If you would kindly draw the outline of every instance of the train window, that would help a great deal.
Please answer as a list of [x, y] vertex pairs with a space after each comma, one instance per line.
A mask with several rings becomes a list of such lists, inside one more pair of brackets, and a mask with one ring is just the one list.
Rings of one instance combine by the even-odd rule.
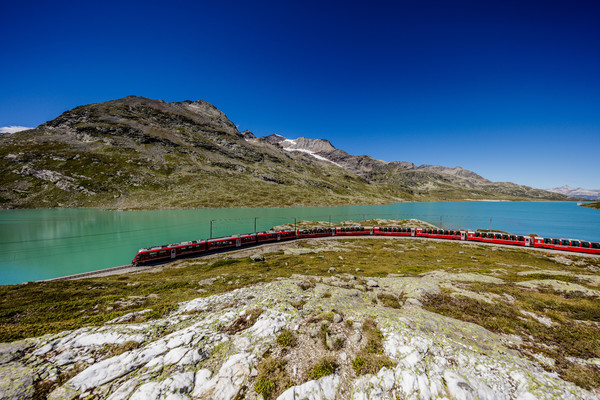
[[158, 254], [161, 255], [165, 254], [168, 252], [165, 250], [161, 250], [163, 251], [159, 251]]
[[571, 241], [571, 246], [575, 247], [579, 247], [580, 243], [579, 241]]
[[478, 238], [479, 236], [480, 238], [480, 233], [479, 232], [475, 232], [474, 236]]
[[502, 237], [503, 240], [509, 240], [509, 235], [503, 234]]
[[600, 243], [596, 242], [592, 242], [590, 243], [591, 247], [591, 248], [596, 249], [600, 249]]
[[551, 243], [551, 239], [549, 238], [544, 238], [544, 242], [545, 244], [549, 244]]
[[552, 244], [556, 245], [560, 244], [560, 240], [556, 239], [552, 239]]
[[454, 235], [454, 231], [451, 230], [447, 233], [450, 235]]
[[524, 236], [517, 236], [517, 240], [520, 241], [524, 241]]
[[581, 247], [584, 248], [588, 248], [590, 247], [590, 243], [588, 242], [581, 242]]
[[562, 240], [561, 243], [561, 245], [565, 246], [569, 246], [570, 245], [570, 241], [568, 240]]
[[515, 235], [511, 235], [510, 238], [511, 239], [509, 240], [516, 241], [516, 236]]

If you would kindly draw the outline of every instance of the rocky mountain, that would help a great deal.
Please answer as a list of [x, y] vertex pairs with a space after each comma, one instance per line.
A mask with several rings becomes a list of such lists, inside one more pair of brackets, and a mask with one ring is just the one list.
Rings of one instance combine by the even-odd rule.
[[546, 189], [551, 192], [556, 193], [563, 194], [568, 196], [581, 198], [593, 200], [600, 200], [600, 189], [593, 190], [591, 189], [585, 189], [580, 187], [576, 188], [573, 188], [567, 185], [550, 189]]
[[133, 96], [117, 100], [77, 107], [33, 129], [11, 134], [0, 134], [0, 207], [104, 207], [120, 209], [277, 206], [377, 204], [411, 200], [507, 199], [534, 199], [563, 200], [566, 196], [514, 184], [489, 182], [476, 174], [458, 167], [418, 166], [405, 162], [385, 162], [366, 156], [354, 156], [334, 147], [328, 140], [299, 138], [292, 141], [277, 135], [257, 139], [250, 131], [240, 132], [227, 116], [210, 103], [203, 101], [168, 102]]

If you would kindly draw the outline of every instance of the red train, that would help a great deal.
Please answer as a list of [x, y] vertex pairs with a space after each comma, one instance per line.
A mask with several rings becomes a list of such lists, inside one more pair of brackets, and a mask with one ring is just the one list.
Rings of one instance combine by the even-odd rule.
[[132, 261], [133, 266], [155, 263], [171, 259], [218, 251], [224, 251], [264, 243], [297, 239], [336, 236], [365, 236], [369, 235], [382, 236], [406, 236], [493, 243], [529, 247], [544, 248], [574, 252], [600, 254], [600, 243], [596, 242], [571, 239], [560, 239], [535, 236], [517, 235], [498, 232], [484, 232], [465, 230], [452, 230], [421, 228], [413, 228], [386, 226], [384, 227], [345, 226], [341, 227], [320, 227], [308, 229], [290, 230], [245, 234], [219, 238], [186, 242], [140, 249]]

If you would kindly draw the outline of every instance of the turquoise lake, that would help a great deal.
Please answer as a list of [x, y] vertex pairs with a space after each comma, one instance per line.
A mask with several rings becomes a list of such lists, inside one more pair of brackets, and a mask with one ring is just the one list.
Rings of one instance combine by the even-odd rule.
[[417, 218], [447, 228], [473, 229], [490, 227], [490, 217], [492, 228], [519, 234], [535, 233], [544, 236], [600, 241], [600, 211], [578, 206], [572, 202], [430, 202], [426, 203], [401, 203], [389, 205], [329, 207], [218, 209], [130, 211], [107, 211], [95, 209], [62, 209], [0, 210], [0, 284], [12, 284], [56, 277], [128, 264], [139, 248], [183, 241], [208, 238], [210, 234], [210, 221], [213, 220], [213, 237], [254, 231], [255, 217], [258, 231], [297, 220], [317, 220], [335, 223], [345, 220], [358, 220], [376, 218]]

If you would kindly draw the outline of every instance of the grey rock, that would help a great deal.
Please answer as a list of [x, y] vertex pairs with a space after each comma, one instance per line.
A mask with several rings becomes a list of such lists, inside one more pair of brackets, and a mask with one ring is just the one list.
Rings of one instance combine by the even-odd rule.
[[329, 350], [332, 350], [334, 347], [334, 341], [332, 337], [328, 334], [326, 334], [325, 342], [326, 346]]
[[368, 287], [379, 287], [379, 285], [377, 281], [371, 279], [366, 282], [366, 283]]
[[8, 343], [0, 343], [0, 365], [8, 363], [12, 361], [21, 357], [24, 351], [28, 346], [23, 340], [18, 342]]
[[251, 256], [250, 255], [250, 259], [255, 262], [258, 262], [265, 261], [265, 257], [263, 255], [259, 254], [255, 254]]
[[333, 321], [334, 323], [338, 323], [342, 322], [343, 319], [341, 315], [336, 313], [333, 317]]
[[318, 336], [320, 332], [320, 330], [318, 326], [314, 326], [309, 332], [310, 336], [314, 338]]
[[361, 340], [362, 338], [362, 334], [359, 332], [354, 332], [349, 338], [350, 342], [354, 344], [358, 344]]
[[34, 393], [33, 382], [34, 371], [20, 363], [11, 363], [11, 364], [0, 365], [0, 400], [27, 400], [32, 398]]
[[328, 273], [332, 273], [336, 271], [336, 268], [332, 267], [331, 266], [328, 270]]
[[418, 307], [422, 307], [423, 304], [417, 299], [415, 298], [409, 298], [406, 300], [406, 304]]
[[200, 285], [211, 285], [218, 279], [214, 278], [208, 278], [203, 280], [202, 280], [197, 283]]

